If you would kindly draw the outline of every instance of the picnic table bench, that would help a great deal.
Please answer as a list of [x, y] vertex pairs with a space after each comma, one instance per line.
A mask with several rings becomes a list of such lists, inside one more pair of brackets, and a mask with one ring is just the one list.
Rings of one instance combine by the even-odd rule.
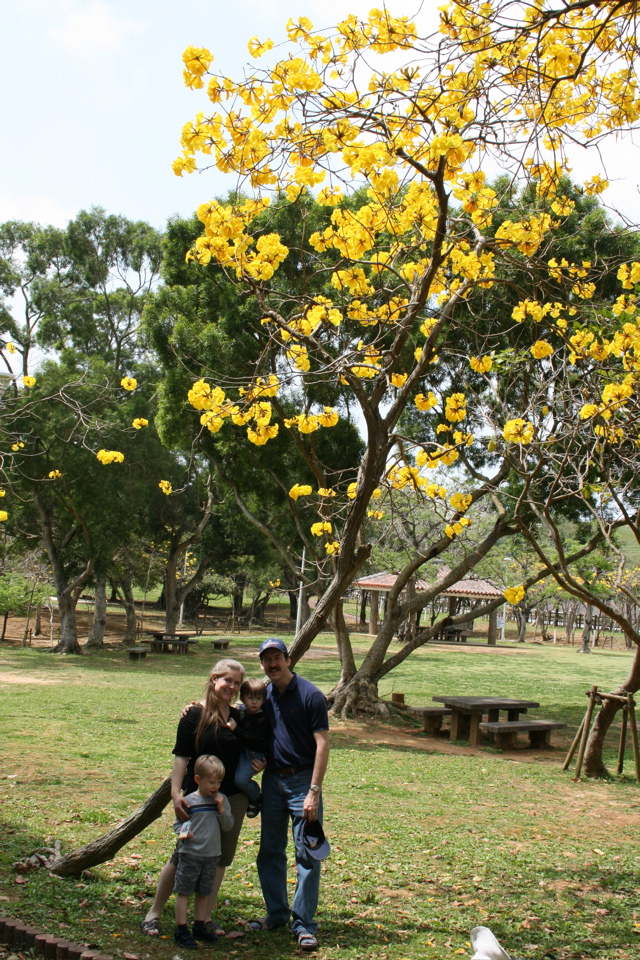
[[174, 652], [178, 654], [188, 653], [189, 645], [198, 643], [193, 632], [185, 632], [170, 634], [163, 631], [154, 631], [148, 630], [144, 633], [152, 637], [151, 646], [154, 652], [161, 652], [165, 653]]
[[452, 712], [450, 708], [446, 707], [409, 707], [407, 712], [414, 716], [422, 717], [423, 721], [423, 728], [425, 733], [435, 734], [441, 730], [443, 718], [451, 716]]
[[214, 638], [213, 643], [214, 649], [223, 651], [228, 649], [231, 641], [227, 638]]
[[151, 646], [135, 646], [126, 648], [126, 652], [127, 652], [130, 660], [135, 661], [142, 659], [146, 659], [147, 653], [151, 652]]
[[451, 710], [451, 740], [468, 739], [471, 746], [476, 747], [480, 742], [480, 724], [482, 717], [486, 714], [490, 723], [499, 722], [500, 711], [506, 711], [510, 722], [518, 721], [521, 713], [526, 713], [527, 709], [540, 707], [539, 702], [522, 700], [505, 697], [485, 697], [437, 695], [432, 697], [433, 701], [442, 703]]
[[566, 724], [561, 722], [532, 719], [522, 721], [492, 722], [480, 722], [479, 727], [481, 732], [494, 735], [497, 746], [503, 749], [516, 748], [518, 732], [527, 732], [529, 736], [530, 747], [539, 749], [550, 746], [550, 739], [551, 731], [565, 728]]

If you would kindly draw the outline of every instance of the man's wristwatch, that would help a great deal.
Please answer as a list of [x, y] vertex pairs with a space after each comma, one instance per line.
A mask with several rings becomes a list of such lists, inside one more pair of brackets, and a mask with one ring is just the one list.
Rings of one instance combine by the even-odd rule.
[[311, 784], [309, 790], [315, 794], [319, 794], [321, 789], [320, 785], [315, 784]]

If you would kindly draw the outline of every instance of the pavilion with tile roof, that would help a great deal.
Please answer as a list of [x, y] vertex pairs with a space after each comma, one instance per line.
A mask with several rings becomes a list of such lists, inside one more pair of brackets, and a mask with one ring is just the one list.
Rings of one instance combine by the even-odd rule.
[[[503, 596], [503, 592], [489, 581], [477, 578], [461, 579], [440, 593], [438, 597], [446, 597], [449, 601], [449, 616], [454, 615], [457, 611], [458, 599], [470, 600], [474, 602], [493, 600]], [[376, 635], [378, 628], [378, 612], [380, 595], [388, 593], [396, 583], [397, 575], [383, 572], [359, 578], [352, 583], [362, 594], [366, 591], [370, 594], [371, 600], [369, 626], [369, 635]], [[489, 616], [488, 640], [490, 644], [495, 643], [497, 635], [497, 608]], [[411, 582], [415, 591], [425, 590], [431, 583], [419, 578], [413, 578]], [[438, 565], [438, 576], [444, 576], [449, 572], [449, 568], [443, 565]]]

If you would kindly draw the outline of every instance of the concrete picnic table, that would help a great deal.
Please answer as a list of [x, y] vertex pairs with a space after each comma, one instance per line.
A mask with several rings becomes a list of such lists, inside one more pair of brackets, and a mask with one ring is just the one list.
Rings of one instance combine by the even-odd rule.
[[188, 652], [189, 646], [198, 642], [192, 638], [197, 635], [193, 632], [178, 632], [174, 634], [169, 634], [163, 631], [144, 630], [144, 633], [152, 637], [151, 645], [154, 652], [175, 652], [179, 654]]
[[487, 713], [489, 722], [497, 722], [501, 711], [507, 711], [509, 721], [517, 721], [521, 713], [526, 713], [528, 708], [537, 708], [541, 705], [537, 702], [504, 697], [476, 696], [457, 696], [439, 695], [432, 697], [433, 701], [442, 703], [451, 710], [451, 740], [464, 739], [468, 736], [470, 745], [476, 747], [480, 742], [480, 731], [479, 726], [483, 716]]

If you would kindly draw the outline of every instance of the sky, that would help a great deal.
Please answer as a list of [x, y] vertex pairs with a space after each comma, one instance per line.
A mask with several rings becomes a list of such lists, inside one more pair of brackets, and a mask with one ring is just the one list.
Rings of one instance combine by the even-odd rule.
[[[309, 16], [317, 28], [327, 28], [351, 12], [363, 14], [376, 4], [370, 0], [201, 0], [196, 4], [180, 4], [163, 0], [9, 0], [0, 0], [0, 72], [4, 94], [0, 108], [4, 144], [0, 154], [0, 220], [23, 219], [62, 226], [81, 210], [95, 206], [162, 228], [171, 214], [190, 215], [199, 204], [234, 187], [230, 180], [215, 171], [175, 177], [170, 164], [179, 152], [179, 135], [183, 124], [208, 102], [202, 92], [191, 92], [182, 85], [182, 51], [189, 45], [208, 47], [215, 56], [213, 69], [237, 78], [249, 60], [246, 43], [253, 36], [283, 40], [288, 17]], [[640, 220], [640, 166], [635, 145], [629, 139], [606, 146], [605, 161], [613, 185], [604, 198], [633, 218]], [[603, 169], [596, 151], [575, 150], [574, 176], [586, 178]], [[421, 27], [429, 32], [435, 27], [440, 0], [424, 0], [420, 16]], [[419, 0], [394, 0], [389, 5], [395, 14], [416, 14]]]

